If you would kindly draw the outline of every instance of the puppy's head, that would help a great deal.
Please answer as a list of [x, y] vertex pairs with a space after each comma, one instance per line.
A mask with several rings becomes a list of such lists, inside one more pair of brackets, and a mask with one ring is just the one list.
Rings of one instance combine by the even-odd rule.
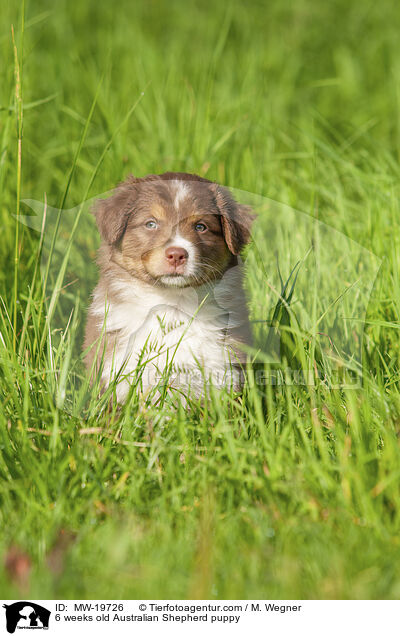
[[179, 287], [196, 286], [221, 278], [225, 271], [235, 262], [235, 258], [250, 238], [250, 229], [253, 218], [249, 207], [238, 204], [227, 190], [210, 181], [197, 176], [184, 173], [167, 173], [160, 175], [152, 175], [142, 178], [131, 177], [125, 182], [120, 184], [109, 199], [98, 201], [94, 212], [102, 238], [111, 248], [111, 258], [133, 276], [150, 284], [166, 287]]

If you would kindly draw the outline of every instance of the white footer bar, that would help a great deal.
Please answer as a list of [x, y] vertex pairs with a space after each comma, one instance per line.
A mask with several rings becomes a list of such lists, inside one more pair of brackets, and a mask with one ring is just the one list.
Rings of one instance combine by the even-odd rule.
[[36, 635], [45, 634], [73, 635], [138, 634], [153, 635], [185, 633], [189, 628], [192, 633], [204, 634], [205, 630], [218, 634], [236, 634], [249, 630], [253, 634], [325, 636], [344, 636], [357, 633], [367, 636], [382, 633], [392, 633], [399, 621], [400, 601], [351, 601], [330, 601], [320, 600], [292, 601], [257, 600], [171, 600], [167, 601], [153, 600], [106, 601], [97, 600], [21, 601], [1, 600], [0, 619], [1, 634], [13, 633], [19, 636], [31, 636], [34, 629]]

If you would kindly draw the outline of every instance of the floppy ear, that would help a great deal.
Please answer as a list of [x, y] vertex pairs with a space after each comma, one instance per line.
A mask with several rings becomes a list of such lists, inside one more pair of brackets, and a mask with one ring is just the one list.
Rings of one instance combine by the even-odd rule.
[[136, 189], [133, 185], [124, 183], [118, 186], [111, 197], [107, 199], [99, 199], [96, 203], [93, 210], [101, 236], [108, 244], [112, 245], [118, 243], [121, 239], [125, 231], [130, 215], [133, 210], [136, 198]]
[[252, 223], [255, 218], [251, 208], [248, 206], [237, 203], [228, 190], [214, 183], [214, 194], [216, 203], [221, 216], [221, 221], [224, 237], [227, 245], [232, 254], [238, 255], [245, 245], [249, 242], [251, 237], [250, 232]]

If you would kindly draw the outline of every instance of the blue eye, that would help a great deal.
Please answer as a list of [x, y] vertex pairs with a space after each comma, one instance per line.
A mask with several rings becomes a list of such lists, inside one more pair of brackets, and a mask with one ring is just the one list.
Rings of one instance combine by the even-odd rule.
[[158, 225], [155, 220], [149, 220], [149, 221], [145, 223], [146, 228], [151, 229], [155, 229], [159, 226]]
[[207, 230], [207, 226], [205, 224], [200, 222], [201, 223], [196, 223], [195, 228], [196, 231], [201, 233], [206, 231]]

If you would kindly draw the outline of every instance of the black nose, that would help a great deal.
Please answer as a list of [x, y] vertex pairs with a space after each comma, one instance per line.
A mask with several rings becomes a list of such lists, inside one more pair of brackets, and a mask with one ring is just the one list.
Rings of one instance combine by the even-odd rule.
[[175, 247], [173, 246], [166, 249], [165, 254], [168, 261], [171, 265], [181, 265], [187, 260], [188, 256], [188, 252], [184, 248], [180, 247]]

